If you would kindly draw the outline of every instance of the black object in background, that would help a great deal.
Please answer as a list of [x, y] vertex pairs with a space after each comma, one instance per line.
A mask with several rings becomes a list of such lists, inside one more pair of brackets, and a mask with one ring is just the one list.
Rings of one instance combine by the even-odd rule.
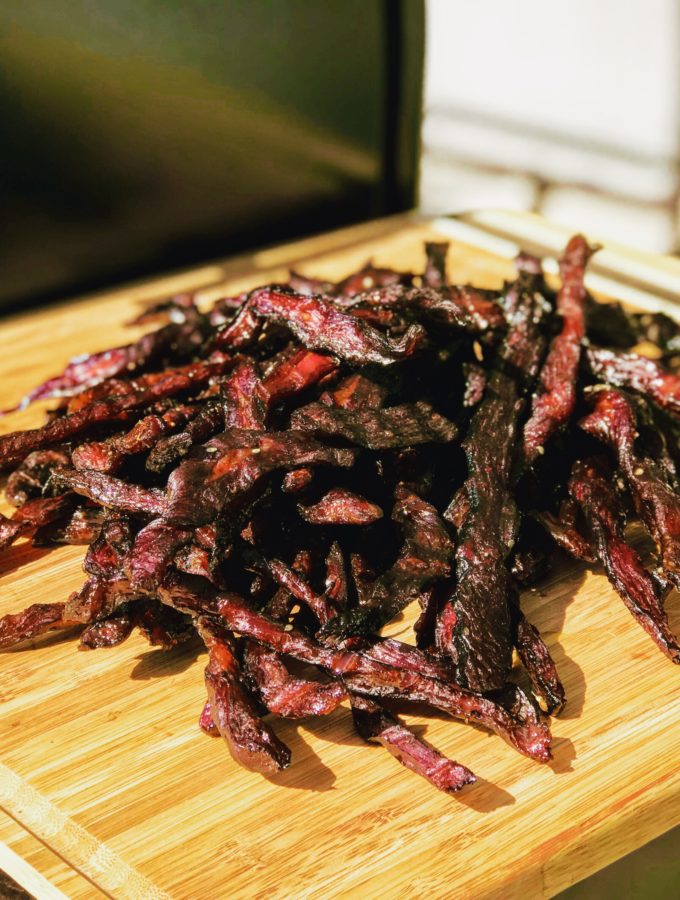
[[421, 100], [424, 14], [421, 0], [66, 0], [4, 0], [0, 7], [0, 308], [15, 308], [409, 208], [414, 204]]

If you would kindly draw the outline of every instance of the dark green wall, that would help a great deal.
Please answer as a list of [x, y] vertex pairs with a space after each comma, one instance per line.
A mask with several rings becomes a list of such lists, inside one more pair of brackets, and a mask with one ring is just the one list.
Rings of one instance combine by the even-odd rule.
[[423, 10], [420, 0], [228, 0], [219, 3], [206, 0], [5, 0], [0, 6], [0, 111], [3, 137], [0, 147], [2, 218], [0, 225], [0, 304], [23, 304], [182, 265], [406, 208], [414, 199], [422, 70]]

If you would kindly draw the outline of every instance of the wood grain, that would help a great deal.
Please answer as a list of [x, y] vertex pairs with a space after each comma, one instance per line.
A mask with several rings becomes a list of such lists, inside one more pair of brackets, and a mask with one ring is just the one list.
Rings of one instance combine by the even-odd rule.
[[[379, 747], [364, 745], [354, 734], [346, 708], [329, 718], [276, 724], [293, 753], [293, 766], [270, 781], [235, 766], [222, 744], [200, 734], [196, 721], [202, 705], [204, 656], [196, 645], [166, 653], [151, 649], [138, 635], [112, 651], [78, 652], [72, 639], [52, 635], [24, 651], [4, 653], [0, 662], [0, 807], [104, 892], [116, 897], [216, 898], [221, 897], [549, 897], [680, 823], [680, 674], [634, 622], [601, 574], [565, 564], [539, 592], [528, 592], [523, 601], [528, 617], [538, 625], [555, 657], [568, 693], [568, 707], [554, 723], [555, 761], [546, 767], [521, 757], [495, 736], [439, 715], [405, 714], [438, 748], [474, 769], [480, 782], [456, 797], [443, 796], [404, 769]], [[120, 324], [130, 317], [142, 291], [149, 297], [160, 290], [152, 285], [18, 318], [2, 325], [3, 347], [12, 349], [0, 359], [0, 406], [8, 405], [35, 383], [59, 369], [68, 356], [130, 339]], [[82, 582], [80, 549], [66, 548], [46, 553], [21, 542], [0, 560], [0, 615], [34, 602], [62, 599]], [[309, 274], [338, 277], [373, 256], [378, 264], [421, 268], [423, 237], [437, 237], [431, 225], [402, 223], [392, 234], [352, 241], [350, 234], [303, 246]], [[451, 276], [491, 286], [512, 275], [509, 261], [457, 244], [451, 254]], [[260, 257], [260, 269], [216, 287], [214, 269], [196, 279], [208, 299], [223, 290], [235, 291], [285, 274], [278, 268], [296, 253], [283, 251]], [[40, 408], [0, 421], [2, 431], [39, 424]], [[680, 604], [676, 593], [668, 601], [674, 629], [680, 629]], [[389, 630], [407, 636], [411, 610]]]

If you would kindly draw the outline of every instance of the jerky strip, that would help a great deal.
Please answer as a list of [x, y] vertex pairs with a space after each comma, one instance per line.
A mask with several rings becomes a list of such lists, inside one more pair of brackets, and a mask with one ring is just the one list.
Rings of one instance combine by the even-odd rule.
[[464, 766], [450, 760], [414, 735], [411, 731], [380, 705], [369, 698], [353, 695], [351, 701], [354, 723], [359, 734], [367, 741], [374, 741], [383, 745], [401, 764], [420, 775], [444, 793], [453, 793], [476, 781], [474, 774]]
[[298, 510], [302, 518], [310, 524], [321, 525], [365, 525], [370, 524], [382, 518], [383, 513], [380, 507], [361, 496], [342, 488], [336, 488], [331, 490], [316, 503], [308, 506], [298, 505]]
[[632, 390], [643, 395], [674, 416], [680, 418], [680, 376], [665, 369], [658, 363], [645, 357], [633, 354], [626, 354], [589, 346], [585, 354], [591, 373], [600, 381], [618, 387]]
[[421, 401], [414, 404], [405, 404], [378, 410], [366, 409], [347, 410], [330, 408], [322, 403], [313, 403], [296, 410], [291, 417], [292, 429], [311, 431], [321, 435], [342, 437], [358, 445], [372, 449], [398, 448], [425, 443], [447, 443], [453, 441], [457, 434], [457, 427], [446, 418], [435, 412], [428, 402]]
[[154, 516], [162, 516], [166, 509], [166, 500], [164, 492], [155, 488], [146, 488], [117, 479], [94, 470], [80, 471], [74, 468], [64, 467], [54, 467], [52, 476], [56, 483], [91, 499], [104, 506], [130, 512]]
[[611, 473], [596, 460], [575, 462], [569, 485], [570, 492], [580, 505], [595, 539], [598, 557], [604, 568], [608, 578], [633, 616], [669, 658], [676, 663], [680, 663], [680, 646], [670, 630], [658, 586], [645, 569], [637, 552], [624, 541], [625, 515], [619, 498], [611, 482]]
[[553, 434], [566, 425], [574, 409], [576, 398], [576, 383], [581, 352], [581, 345], [585, 332], [585, 320], [584, 305], [586, 294], [584, 284], [584, 271], [593, 250], [582, 235], [576, 235], [568, 242], [560, 263], [562, 285], [557, 297], [557, 313], [562, 317], [562, 330], [552, 341], [540, 374], [538, 390], [533, 397], [531, 415], [524, 428], [524, 456], [527, 464], [531, 465], [544, 450], [545, 445]]

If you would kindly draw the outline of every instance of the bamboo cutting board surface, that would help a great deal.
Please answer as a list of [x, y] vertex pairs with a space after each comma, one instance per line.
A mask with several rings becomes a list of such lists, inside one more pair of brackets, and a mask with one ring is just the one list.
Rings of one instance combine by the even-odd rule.
[[[196, 723], [204, 698], [202, 670], [206, 659], [197, 645], [166, 653], [152, 649], [136, 634], [117, 649], [78, 653], [74, 639], [52, 634], [27, 649], [0, 655], [0, 805], [25, 831], [24, 837], [4, 819], [0, 832], [47, 870], [58, 857], [73, 875], [60, 874], [62, 890], [125, 898], [326, 897], [549, 897], [680, 823], [680, 674], [632, 619], [603, 576], [567, 562], [537, 591], [528, 591], [522, 604], [549, 644], [567, 689], [568, 704], [554, 724], [554, 762], [546, 767], [518, 755], [498, 737], [440, 715], [409, 714], [404, 717], [441, 750], [473, 769], [480, 781], [455, 797], [440, 794], [377, 747], [364, 744], [354, 733], [346, 708], [329, 717], [276, 724], [279, 735], [293, 749], [293, 766], [269, 781], [236, 766], [221, 741], [201, 735]], [[8, 320], [0, 325], [4, 353], [0, 359], [0, 406], [7, 406], [34, 384], [59, 370], [70, 356], [128, 340], [139, 331], [122, 328], [142, 299], [200, 286], [207, 301], [224, 290], [225, 271], [217, 265], [176, 278]], [[373, 256], [378, 264], [423, 268], [422, 239], [442, 237], [435, 225], [400, 220], [378, 229], [369, 227], [262, 254], [226, 273], [228, 292], [283, 277], [289, 260], [309, 273], [336, 279]], [[21, 542], [0, 558], [0, 614], [17, 611], [30, 603], [60, 600], [82, 584], [82, 548], [61, 548], [48, 553]], [[455, 242], [448, 260], [452, 279], [494, 286], [513, 273], [510, 261]], [[0, 421], [1, 431], [40, 424], [44, 406]], [[680, 631], [680, 598], [674, 593], [667, 603], [672, 626]], [[389, 632], [407, 637], [412, 617], [408, 612]]]

